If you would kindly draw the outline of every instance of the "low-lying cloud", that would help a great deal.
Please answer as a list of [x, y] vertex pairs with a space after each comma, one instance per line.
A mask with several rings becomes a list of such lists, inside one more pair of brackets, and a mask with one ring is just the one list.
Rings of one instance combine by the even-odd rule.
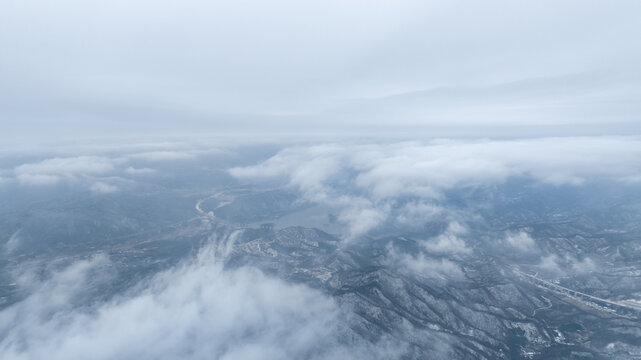
[[[608, 180], [629, 183], [641, 177], [641, 142], [638, 138], [624, 137], [582, 137], [578, 138], [551, 138], [508, 140], [434, 140], [426, 143], [410, 142], [387, 144], [326, 144], [286, 148], [264, 162], [251, 166], [230, 168], [230, 174], [240, 179], [256, 179], [279, 178], [298, 191], [305, 200], [339, 208], [339, 220], [348, 226], [347, 236], [351, 238], [363, 235], [391, 217], [402, 221], [407, 218], [416, 219], [416, 206], [424, 207], [426, 220], [441, 211], [439, 201], [447, 190], [458, 188], [485, 186], [504, 182], [513, 177], [529, 177], [543, 184], [577, 186], [589, 181]], [[400, 198], [422, 199], [411, 207], [398, 202]]]
[[14, 252], [20, 245], [21, 241], [21, 235], [20, 237], [21, 230], [18, 230], [12, 234], [9, 238], [4, 245], [4, 251], [6, 254], [10, 254]]
[[[194, 144], [170, 143], [146, 143], [123, 145], [121, 149], [115, 145], [97, 144], [93, 146], [63, 147], [53, 147], [47, 150], [37, 149], [18, 151], [14, 154], [20, 157], [26, 156], [40, 159], [20, 164], [6, 171], [11, 177], [4, 179], [0, 178], [0, 182], [15, 182], [23, 186], [49, 186], [64, 183], [70, 183], [79, 184], [95, 193], [107, 193], [117, 191], [117, 186], [109, 183], [109, 179], [118, 174], [129, 176], [136, 176], [154, 174], [158, 170], [142, 166], [146, 163], [171, 162], [191, 160], [203, 155], [221, 153], [221, 148], [212, 145], [200, 143], [194, 138]], [[43, 155], [55, 151], [68, 155], [41, 159]], [[2, 153], [1, 155], [11, 157], [11, 153]]]
[[[15, 167], [13, 171], [15, 178], [19, 184], [27, 186], [45, 186], [54, 185], [64, 181], [77, 181], [89, 178], [105, 176], [114, 172], [122, 160], [103, 156], [82, 156], [48, 158], [38, 162], [26, 163]], [[91, 187], [91, 191], [102, 192], [107, 189], [106, 184], [98, 182]]]
[[19, 282], [31, 295], [0, 312], [0, 354], [3, 359], [177, 359], [181, 358], [200, 359], [321, 359], [388, 358], [398, 356], [401, 349], [387, 343], [378, 345], [358, 340], [347, 326], [345, 311], [333, 300], [320, 292], [301, 285], [293, 285], [264, 275], [258, 270], [247, 267], [225, 271], [212, 246], [206, 246], [195, 260], [158, 273], [149, 281], [106, 302], [95, 304], [82, 296], [84, 291], [96, 284], [96, 275], [108, 273], [112, 267], [108, 257], [101, 255], [77, 262], [43, 280], [30, 276], [21, 276]]
[[128, 156], [128, 158], [137, 159], [155, 162], [164, 161], [172, 161], [189, 159], [193, 159], [197, 155], [192, 151], [153, 151], [151, 152], [145, 152], [132, 154]]
[[514, 248], [518, 250], [523, 252], [536, 250], [536, 244], [535, 240], [531, 236], [531, 235], [524, 231], [520, 231], [515, 233], [511, 232], [506, 233], [505, 239], [505, 243]]
[[90, 188], [91, 191], [95, 193], [104, 194], [116, 192], [118, 189], [118, 187], [114, 185], [103, 182], [95, 182]]
[[130, 175], [139, 175], [152, 174], [156, 172], [157, 171], [151, 168], [137, 168], [130, 166], [124, 170], [124, 172]]
[[432, 257], [423, 253], [411, 254], [404, 252], [392, 246], [387, 247], [388, 254], [387, 265], [392, 267], [412, 276], [416, 276], [427, 279], [443, 281], [460, 280], [464, 278], [464, 274], [460, 266], [456, 263], [446, 258], [438, 257]]
[[554, 254], [548, 254], [550, 255], [543, 256], [537, 266], [538, 269], [550, 276], [565, 276], [571, 274], [582, 274], [591, 272], [597, 270], [597, 266], [591, 258], [586, 257], [579, 259], [569, 255], [561, 256]]
[[457, 222], [451, 222], [443, 233], [436, 237], [423, 243], [423, 246], [430, 252], [437, 253], [466, 254], [471, 252], [462, 236], [467, 233], [467, 229]]
[[108, 173], [114, 170], [114, 165], [113, 160], [104, 157], [90, 156], [78, 156], [76, 157], [47, 159], [36, 163], [29, 163], [21, 165], [15, 168], [14, 172], [19, 181], [28, 183], [35, 181], [47, 182], [45, 179], [52, 181], [66, 177], [72, 177], [80, 175], [96, 175]]

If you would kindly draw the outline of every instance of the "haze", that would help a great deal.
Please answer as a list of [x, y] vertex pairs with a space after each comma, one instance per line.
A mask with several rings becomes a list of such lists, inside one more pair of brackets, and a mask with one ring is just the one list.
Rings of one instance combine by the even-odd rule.
[[641, 4], [637, 1], [558, 1], [552, 2], [530, 1], [321, 1], [155, 1], [5, 0], [0, 5], [0, 113], [3, 139], [14, 142], [83, 136], [156, 135], [203, 133], [282, 133], [421, 134], [427, 136], [516, 136], [622, 134], [639, 133], [641, 84]]

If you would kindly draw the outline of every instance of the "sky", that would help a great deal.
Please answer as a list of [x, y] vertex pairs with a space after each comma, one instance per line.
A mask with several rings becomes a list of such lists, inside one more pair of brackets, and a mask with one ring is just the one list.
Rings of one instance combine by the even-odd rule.
[[7, 0], [0, 2], [0, 138], [4, 143], [104, 136], [242, 132], [356, 134], [389, 133], [446, 136], [475, 136], [626, 135], [640, 133], [641, 87], [641, 3], [637, 1], [480, 1], [393, 1], [333, 0], [287, 1], [117, 0], [106, 2], [72, 0]]

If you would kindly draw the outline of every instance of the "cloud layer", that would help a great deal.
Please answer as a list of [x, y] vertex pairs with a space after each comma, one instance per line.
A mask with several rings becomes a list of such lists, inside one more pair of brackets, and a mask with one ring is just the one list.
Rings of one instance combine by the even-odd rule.
[[36, 163], [29, 163], [18, 166], [14, 169], [15, 176], [20, 183], [31, 185], [43, 185], [56, 183], [64, 178], [73, 178], [78, 176], [91, 175], [99, 175], [114, 171], [114, 161], [105, 157], [91, 156], [76, 156], [78, 157], [58, 158], [47, 159]]
[[[73, 144], [62, 142], [46, 145], [33, 146], [27, 143], [12, 149], [3, 149], [0, 153], [0, 176], [0, 185], [16, 183], [22, 186], [51, 186], [61, 184], [72, 184], [82, 189], [88, 189], [95, 193], [112, 193], [119, 189], [119, 183], [133, 183], [133, 179], [145, 179], [145, 175], [156, 174], [158, 167], [165, 167], [169, 164], [183, 163], [204, 156], [222, 153], [223, 145], [230, 148], [233, 141], [224, 142], [219, 138], [200, 138], [191, 136], [188, 140], [182, 137], [181, 141], [169, 142], [156, 139], [150, 142], [128, 139], [131, 141], [121, 143], [106, 141], [98, 141], [82, 144]], [[235, 145], [251, 142], [248, 138]], [[8, 168], [1, 168], [6, 164], [11, 164]]]
[[168, 0], [113, 1], [98, 5], [78, 0], [41, 1], [31, 0], [0, 2], [0, 43], [4, 50], [0, 62], [0, 117], [4, 122], [2, 137], [44, 138], [53, 136], [104, 135], [233, 131], [274, 132], [345, 131], [414, 132], [433, 133], [436, 127], [461, 126], [454, 130], [471, 134], [490, 126], [516, 127], [520, 133], [614, 133], [639, 132], [638, 116], [641, 79], [638, 13], [641, 7], [637, 1], [612, 1], [605, 5], [575, 0], [556, 2], [490, 0], [472, 4], [460, 1], [319, 1], [273, 0], [268, 6], [259, 0], [225, 1], [185, 0], [178, 6]]
[[213, 246], [206, 246], [195, 260], [158, 273], [150, 280], [104, 303], [91, 303], [83, 294], [98, 282], [111, 280], [99, 275], [110, 273], [111, 263], [103, 254], [77, 262], [41, 280], [29, 274], [20, 276], [18, 282], [31, 295], [0, 312], [0, 353], [3, 359], [139, 359], [289, 359], [296, 358], [319, 359], [388, 358], [400, 350], [382, 342], [379, 346], [357, 340], [347, 326], [346, 313], [331, 299], [319, 292], [300, 285], [293, 285], [265, 276], [256, 269], [246, 268], [224, 271]]
[[[611, 180], [624, 183], [637, 182], [641, 173], [641, 142], [638, 138], [583, 137], [579, 138], [550, 138], [511, 140], [436, 140], [426, 143], [411, 142], [387, 144], [329, 144], [287, 148], [262, 163], [253, 166], [232, 168], [228, 171], [234, 176], [241, 179], [279, 178], [301, 193], [304, 199], [340, 209], [339, 220], [349, 225], [349, 236], [360, 236], [391, 217], [403, 222], [410, 217], [415, 223], [418, 208], [426, 220], [443, 212], [438, 203], [445, 191], [456, 188], [483, 186], [501, 183], [513, 177], [529, 177], [543, 184], [578, 186], [587, 181]], [[411, 202], [398, 202], [404, 198], [416, 199]]]

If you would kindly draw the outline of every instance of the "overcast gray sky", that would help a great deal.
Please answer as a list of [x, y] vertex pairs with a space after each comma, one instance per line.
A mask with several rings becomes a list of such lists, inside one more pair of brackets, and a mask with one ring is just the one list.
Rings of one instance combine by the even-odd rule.
[[505, 133], [519, 135], [641, 134], [641, 1], [369, 1], [361, 0], [291, 1], [117, 0], [107, 1], [65, 0], [5, 0], [0, 3], [0, 118], [2, 139], [111, 134], [248, 131], [298, 132], [397, 131], [458, 135]]

